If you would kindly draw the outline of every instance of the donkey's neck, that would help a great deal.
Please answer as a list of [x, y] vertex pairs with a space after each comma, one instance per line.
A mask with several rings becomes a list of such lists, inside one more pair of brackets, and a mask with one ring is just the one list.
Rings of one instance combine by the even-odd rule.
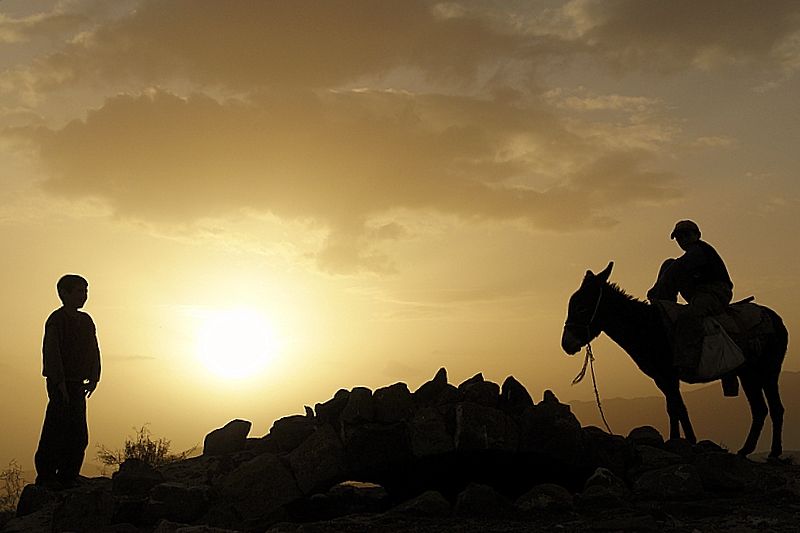
[[650, 315], [650, 306], [646, 303], [635, 299], [614, 284], [606, 284], [603, 288], [603, 302], [598, 314], [600, 318], [603, 331], [624, 350], [629, 354], [640, 367], [644, 364], [649, 357], [648, 341], [651, 328]]

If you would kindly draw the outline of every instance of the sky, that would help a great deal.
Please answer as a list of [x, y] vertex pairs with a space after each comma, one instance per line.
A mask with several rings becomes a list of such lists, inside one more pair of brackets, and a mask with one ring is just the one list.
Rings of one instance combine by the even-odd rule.
[[[598, 271], [614, 260], [612, 280], [642, 299], [663, 260], [682, 253], [668, 235], [677, 220], [691, 218], [725, 259], [735, 285], [735, 299], [751, 296], [781, 313], [791, 333], [800, 321], [798, 278], [800, 95], [800, 4], [792, 0], [433, 1], [347, 0], [281, 2], [201, 0], [0, 0], [0, 232], [5, 303], [1, 309], [0, 362], [0, 466], [13, 458], [29, 468], [47, 400], [41, 370], [41, 338], [45, 317], [60, 305], [54, 286], [61, 274], [75, 271], [90, 280], [87, 311], [96, 323], [104, 362], [101, 383], [89, 403], [91, 463], [97, 444], [115, 448], [142, 423], [180, 449], [202, 443], [204, 434], [236, 417], [254, 421], [252, 436], [266, 435], [273, 421], [330, 398], [340, 388], [385, 386], [403, 380], [414, 390], [444, 366], [455, 385], [479, 372], [499, 383], [513, 374], [538, 402], [549, 388], [563, 401], [593, 398], [591, 384], [569, 385], [583, 361], [563, 355], [559, 343], [568, 299], [587, 269]], [[598, 386], [605, 397], [647, 397], [659, 392], [621, 350], [603, 336], [594, 345]], [[800, 371], [791, 347], [784, 370]]]

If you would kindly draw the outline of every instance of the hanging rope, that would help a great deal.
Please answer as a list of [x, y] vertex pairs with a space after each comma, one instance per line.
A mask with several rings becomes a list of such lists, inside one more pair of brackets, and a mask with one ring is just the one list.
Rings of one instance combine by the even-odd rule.
[[585, 358], [583, 363], [582, 368], [576, 377], [572, 381], [572, 385], [575, 385], [581, 382], [584, 378], [590, 361], [590, 356], [593, 360], [593, 355], [591, 355], [590, 344], [587, 347]]
[[609, 434], [614, 434], [607, 421], [601, 404], [600, 397], [596, 382], [596, 377], [593, 364], [594, 362], [594, 358], [590, 342], [586, 346], [586, 356], [581, 370], [577, 376], [573, 379], [572, 384], [574, 385], [581, 382], [584, 378], [588, 367], [591, 374], [596, 402], [602, 420]]

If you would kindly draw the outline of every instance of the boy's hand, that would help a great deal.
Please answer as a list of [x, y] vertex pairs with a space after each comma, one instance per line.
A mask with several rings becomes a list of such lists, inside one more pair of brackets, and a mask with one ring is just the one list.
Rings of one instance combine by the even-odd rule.
[[65, 381], [63, 381], [58, 384], [58, 390], [60, 393], [62, 397], [67, 405], [69, 402], [69, 395]]
[[84, 390], [87, 398], [90, 398], [95, 390], [97, 386], [97, 382], [89, 380], [88, 382], [84, 384]]

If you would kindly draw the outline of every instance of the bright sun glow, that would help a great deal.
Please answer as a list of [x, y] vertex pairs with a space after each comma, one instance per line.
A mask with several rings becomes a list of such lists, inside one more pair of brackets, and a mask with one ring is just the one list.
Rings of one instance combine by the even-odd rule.
[[244, 379], [258, 374], [266, 368], [275, 355], [276, 349], [275, 337], [268, 321], [264, 315], [255, 310], [238, 308], [212, 311], [203, 314], [197, 337], [197, 355], [209, 371], [217, 377], [228, 379]]

